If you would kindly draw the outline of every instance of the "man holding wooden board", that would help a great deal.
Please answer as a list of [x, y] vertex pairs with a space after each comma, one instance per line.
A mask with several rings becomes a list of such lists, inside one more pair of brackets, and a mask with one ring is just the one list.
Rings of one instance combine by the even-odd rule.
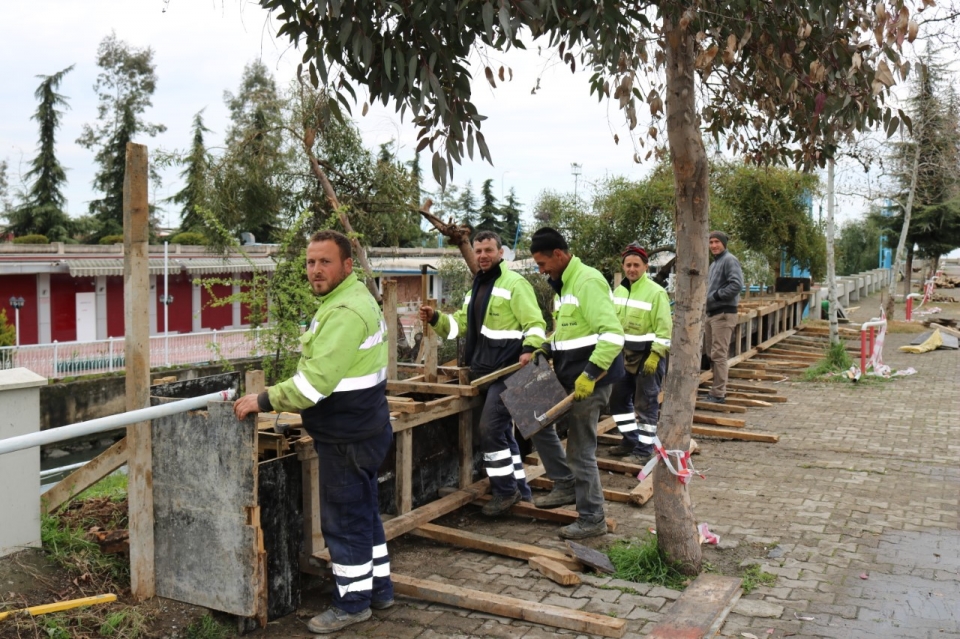
[[302, 351], [295, 375], [259, 394], [248, 394], [235, 402], [235, 416], [244, 420], [251, 412], [288, 411], [301, 413], [303, 425], [312, 438], [319, 458], [321, 530], [329, 549], [336, 588], [333, 592], [333, 606], [308, 622], [309, 631], [325, 635], [370, 618], [371, 608], [382, 609], [393, 606], [394, 598], [387, 547], [378, 504], [378, 471], [394, 439], [386, 397], [387, 351], [386, 326], [380, 308], [363, 283], [352, 272], [351, 246], [347, 237], [333, 230], [315, 233], [307, 249], [307, 276], [314, 292], [319, 296], [319, 309], [301, 339]]
[[622, 351], [624, 343], [624, 332], [615, 312], [610, 289], [602, 274], [571, 255], [565, 238], [553, 228], [541, 228], [531, 238], [531, 252], [540, 272], [547, 275], [549, 283], [555, 291], [556, 331], [537, 353], [553, 359], [554, 370], [561, 385], [574, 396], [573, 408], [558, 422], [567, 428], [567, 449], [562, 447], [555, 425], [546, 426], [532, 437], [548, 475], [554, 482], [554, 489], [545, 496], [535, 499], [535, 505], [542, 508], [554, 508], [575, 502], [579, 517], [575, 522], [560, 529], [559, 536], [566, 539], [581, 539], [606, 534], [607, 530], [603, 508], [604, 500], [596, 458], [598, 420], [611, 395], [611, 384], [618, 382], [624, 375]]
[[[525, 365], [545, 338], [545, 323], [531, 284], [520, 275], [509, 270], [504, 264], [501, 238], [492, 231], [480, 231], [474, 239], [473, 246], [479, 268], [470, 291], [465, 298], [462, 306], [455, 314], [443, 314], [428, 306], [421, 306], [419, 319], [434, 326], [437, 334], [448, 339], [453, 339], [462, 334], [466, 336], [465, 360], [474, 379], [517, 363]], [[532, 495], [526, 482], [520, 451], [514, 436], [512, 419], [501, 398], [505, 385], [505, 376], [494, 381], [488, 388], [480, 420], [481, 445], [484, 458], [484, 466], [491, 483], [492, 499], [483, 506], [482, 513], [488, 516], [502, 515], [522, 499], [530, 502]]]

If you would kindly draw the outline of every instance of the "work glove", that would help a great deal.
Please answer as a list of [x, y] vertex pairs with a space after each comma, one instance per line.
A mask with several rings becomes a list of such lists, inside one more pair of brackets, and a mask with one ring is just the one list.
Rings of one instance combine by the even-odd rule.
[[586, 373], [581, 373], [575, 381], [574, 390], [574, 401], [581, 401], [593, 394], [597, 380], [593, 378]]
[[654, 352], [651, 352], [645, 361], [643, 367], [643, 375], [648, 376], [655, 374], [660, 360], [660, 355]]
[[545, 360], [550, 360], [552, 355], [551, 350], [549, 344], [545, 342], [545, 343], [535, 350], [532, 355], [532, 360], [535, 365], [539, 365], [540, 359], [541, 357]]

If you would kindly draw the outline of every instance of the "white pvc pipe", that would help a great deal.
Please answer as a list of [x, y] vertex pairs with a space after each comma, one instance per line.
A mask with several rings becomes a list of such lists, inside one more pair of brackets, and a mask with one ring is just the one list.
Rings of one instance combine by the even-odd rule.
[[0, 455], [88, 435], [114, 430], [136, 423], [173, 415], [195, 409], [204, 408], [210, 401], [229, 401], [235, 398], [235, 391], [230, 389], [192, 398], [176, 401], [65, 426], [0, 440]]
[[89, 462], [80, 462], [70, 465], [40, 471], [40, 478], [43, 479], [49, 477], [58, 475], [84, 466]]

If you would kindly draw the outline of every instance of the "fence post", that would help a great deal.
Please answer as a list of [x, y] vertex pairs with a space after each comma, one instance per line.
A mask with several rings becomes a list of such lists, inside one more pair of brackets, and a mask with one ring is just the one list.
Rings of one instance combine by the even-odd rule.
[[54, 348], [53, 355], [53, 372], [52, 377], [58, 377], [58, 341], [54, 340], [53, 344]]
[[109, 358], [108, 371], [112, 373], [114, 369], [114, 355], [113, 338], [108, 336], [109, 348]]

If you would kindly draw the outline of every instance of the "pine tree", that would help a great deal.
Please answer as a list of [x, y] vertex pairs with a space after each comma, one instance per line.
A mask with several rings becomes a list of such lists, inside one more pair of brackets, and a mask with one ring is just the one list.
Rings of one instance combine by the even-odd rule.
[[62, 107], [67, 107], [67, 98], [57, 91], [64, 76], [73, 69], [72, 65], [54, 74], [47, 76], [36, 76], [43, 80], [34, 93], [39, 103], [33, 118], [39, 125], [38, 155], [32, 160], [30, 169], [24, 176], [31, 185], [22, 205], [11, 213], [9, 230], [18, 235], [43, 234], [53, 241], [62, 241], [70, 237], [72, 225], [69, 217], [63, 209], [66, 201], [62, 189], [67, 180], [64, 169], [56, 157], [55, 139], [63, 111]]
[[454, 208], [459, 210], [461, 215], [460, 220], [461, 223], [475, 228], [477, 227], [477, 217], [478, 211], [475, 196], [472, 189], [472, 182], [468, 180], [466, 184], [463, 188]]
[[492, 187], [493, 183], [493, 179], [488, 179], [483, 182], [481, 189], [481, 198], [482, 202], [479, 211], [478, 222], [476, 226], [476, 230], [486, 230], [501, 233], [501, 224], [499, 208], [497, 205], [497, 199], [493, 193]]
[[117, 39], [116, 34], [112, 33], [100, 43], [96, 62], [101, 69], [94, 86], [99, 98], [98, 111], [98, 126], [84, 125], [82, 134], [76, 143], [88, 149], [96, 149], [95, 162], [100, 166], [93, 182], [94, 188], [103, 194], [102, 198], [90, 202], [89, 209], [101, 225], [99, 236], [122, 233], [123, 211], [123, 187], [126, 153], [126, 144], [142, 133], [151, 137], [166, 130], [165, 125], [148, 123], [141, 119], [146, 109], [152, 106], [152, 98], [157, 82], [152, 48], [137, 49]]
[[186, 166], [180, 175], [185, 181], [184, 187], [168, 200], [181, 206], [181, 218], [180, 231], [186, 231], [195, 230], [203, 226], [203, 220], [197, 208], [206, 205], [210, 164], [210, 159], [204, 143], [204, 134], [211, 131], [204, 126], [203, 109], [194, 116], [193, 127], [193, 139], [190, 153], [184, 160]]
[[521, 210], [522, 204], [518, 201], [515, 190], [512, 186], [506, 198], [504, 206], [500, 210], [500, 214], [502, 221], [502, 237], [504, 245], [514, 248], [519, 234]]

